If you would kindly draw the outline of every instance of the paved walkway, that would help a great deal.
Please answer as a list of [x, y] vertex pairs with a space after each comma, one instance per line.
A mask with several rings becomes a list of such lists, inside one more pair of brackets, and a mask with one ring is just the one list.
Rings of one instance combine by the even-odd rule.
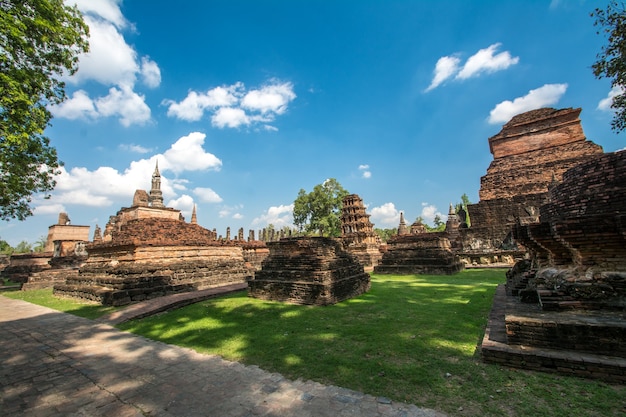
[[246, 416], [317, 417], [358, 416], [439, 417], [444, 416], [433, 411], [333, 386], [326, 386], [310, 381], [289, 381], [279, 374], [266, 372], [257, 367], [226, 361], [217, 356], [199, 354], [191, 350], [169, 345], [117, 330], [108, 324], [88, 320], [24, 302], [0, 296], [0, 416], [74, 416], [78, 417], [109, 416], [121, 417], [140, 416], [210, 416], [225, 417]]

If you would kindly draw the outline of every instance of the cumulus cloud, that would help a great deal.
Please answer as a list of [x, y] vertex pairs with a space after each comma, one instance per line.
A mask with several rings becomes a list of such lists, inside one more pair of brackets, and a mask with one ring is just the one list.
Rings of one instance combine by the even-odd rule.
[[597, 109], [603, 111], [614, 111], [611, 106], [612, 106], [614, 98], [625, 93], [626, 91], [623, 87], [619, 86], [614, 86], [609, 92], [606, 98], [602, 99], [598, 104]]
[[[183, 178], [170, 179], [167, 175], [168, 171], [177, 174], [189, 171], [219, 170], [221, 162], [216, 156], [204, 150], [202, 146], [206, 135], [195, 132], [176, 140], [166, 152], [132, 162], [123, 172], [111, 167], [100, 167], [92, 171], [84, 167], [75, 167], [69, 170], [64, 167], [60, 167], [60, 174], [56, 177], [57, 185], [50, 200], [43, 201], [36, 206], [43, 210], [52, 205], [80, 205], [94, 207], [106, 207], [116, 204], [128, 205], [137, 189], [149, 190], [151, 186], [151, 176], [158, 161], [160, 171], [162, 175], [161, 189], [165, 198], [170, 200], [174, 206], [185, 207], [184, 203], [188, 205], [191, 197], [185, 198], [177, 194], [186, 189], [185, 185], [189, 181]], [[200, 198], [209, 199], [210, 195], [208, 188], [196, 187], [193, 192]], [[214, 192], [213, 199], [220, 197]]]
[[117, 147], [121, 150], [126, 152], [130, 152], [143, 154], [151, 152], [152, 149], [144, 147], [140, 145], [132, 144], [121, 144]]
[[491, 73], [504, 70], [519, 62], [519, 57], [513, 57], [508, 50], [496, 54], [502, 43], [495, 43], [486, 48], [480, 50], [473, 55], [461, 66], [461, 60], [456, 56], [447, 56], [441, 57], [437, 62], [433, 74], [433, 78], [430, 85], [425, 91], [427, 92], [437, 87], [448, 79], [463, 80], [474, 77], [477, 77], [485, 73]]
[[284, 114], [287, 110], [289, 103], [296, 98], [292, 83], [273, 79], [260, 88], [246, 91], [244, 84], [239, 82], [229, 86], [222, 86], [213, 88], [205, 92], [190, 91], [187, 96], [179, 102], [172, 100], [164, 100], [163, 104], [168, 106], [168, 116], [187, 121], [197, 121], [202, 119], [205, 113], [209, 113], [212, 125], [218, 128], [236, 128], [264, 123], [263, 129], [273, 131], [277, 130], [276, 127], [266, 124], [274, 121], [276, 116]]
[[151, 60], [147, 57], [143, 57], [141, 62], [141, 73], [143, 80], [144, 84], [151, 88], [155, 88], [159, 86], [161, 81], [161, 76], [160, 69], [157, 64], [157, 63]]
[[568, 84], [547, 84], [539, 88], [529, 91], [527, 95], [517, 98], [512, 101], [507, 100], [498, 104], [490, 111], [490, 115], [487, 121], [491, 124], [506, 123], [514, 116], [521, 113], [532, 110], [556, 104], [567, 90]]
[[136, 93], [128, 86], [122, 86], [120, 89], [113, 87], [109, 90], [109, 94], [96, 100], [95, 104], [99, 114], [104, 117], [113, 116], [118, 116], [121, 124], [126, 127], [132, 124], [145, 124], [150, 118], [151, 113], [150, 109], [145, 102], [145, 97]]
[[456, 78], [461, 79], [465, 79], [478, 76], [483, 73], [491, 73], [503, 70], [519, 62], [519, 57], [512, 57], [510, 53], [507, 51], [495, 54], [496, 50], [502, 45], [499, 42], [484, 49], [482, 49], [468, 59], [461, 70], [457, 75]]
[[445, 56], [438, 59], [435, 68], [433, 72], [434, 74], [433, 79], [426, 91], [429, 91], [437, 87], [445, 81], [453, 76], [458, 72], [459, 67], [460, 59], [454, 56]]
[[90, 31], [89, 41], [90, 49], [88, 53], [79, 55], [78, 71], [74, 75], [65, 77], [65, 81], [70, 85], [78, 86], [93, 81], [110, 88], [107, 96], [99, 97], [92, 97], [82, 88], [69, 95], [70, 99], [58, 106], [51, 106], [51, 110], [56, 117], [72, 119], [86, 119], [93, 120], [106, 117], [117, 117], [122, 125], [127, 127], [133, 124], [144, 124], [151, 118], [151, 111], [145, 101], [145, 96], [134, 91], [136, 81], [139, 75], [146, 86], [154, 88], [160, 84], [161, 79], [159, 65], [147, 57], [140, 57], [136, 50], [125, 41], [122, 31], [130, 26], [120, 11], [119, 0], [81, 0], [75, 2], [83, 14]]
[[294, 204], [287, 205], [273, 206], [260, 216], [253, 219], [252, 224], [254, 226], [266, 226], [270, 224], [274, 225], [277, 230], [285, 226], [292, 227]]
[[359, 170], [362, 174], [362, 178], [368, 179], [371, 178], [371, 172], [369, 169], [369, 165], [363, 164], [364, 165], [359, 165]]
[[167, 150], [163, 154], [164, 161], [163, 168], [168, 169], [176, 173], [187, 171], [211, 170], [220, 171], [223, 162], [213, 154], [204, 151], [203, 146], [206, 137], [205, 133], [193, 132], [188, 135], [180, 138]]
[[194, 194], [203, 202], [212, 203], [218, 203], [223, 201], [221, 197], [213, 190], [210, 188], [201, 187], [197, 187], [193, 189]]
[[420, 216], [427, 222], [432, 224], [436, 216], [440, 216], [441, 220], [445, 222], [448, 216], [438, 211], [437, 207], [431, 204], [427, 203], [422, 203], [422, 210]]
[[193, 198], [187, 194], [183, 194], [178, 198], [169, 200], [166, 204], [167, 207], [171, 207], [180, 210], [184, 217], [190, 217], [193, 210], [194, 202]]
[[400, 213], [395, 207], [394, 203], [388, 202], [381, 206], [372, 208], [371, 213], [370, 211], [372, 221], [373, 223], [382, 227], [386, 226], [395, 227], [399, 224], [400, 218]]

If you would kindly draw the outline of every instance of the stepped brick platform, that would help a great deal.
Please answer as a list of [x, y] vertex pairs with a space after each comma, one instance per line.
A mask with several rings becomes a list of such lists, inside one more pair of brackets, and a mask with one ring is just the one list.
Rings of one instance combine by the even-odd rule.
[[199, 290], [227, 284], [244, 283], [253, 274], [253, 268], [244, 261], [242, 246], [228, 241], [215, 241], [210, 231], [196, 224], [190, 224], [183, 221], [165, 218], [143, 218], [128, 221], [112, 234], [112, 240], [88, 245], [89, 257], [76, 276], [68, 277], [65, 282], [54, 286], [54, 295], [84, 299], [115, 306], [123, 305], [173, 293]]
[[317, 305], [325, 305], [334, 304], [359, 295], [370, 290], [370, 278], [356, 257], [343, 249], [341, 242], [330, 238], [318, 237], [299, 237], [282, 239], [280, 241], [267, 243], [271, 254], [263, 261], [261, 270], [256, 272], [253, 279], [248, 282], [249, 295], [258, 299], [281, 301], [298, 304]]
[[[578, 310], [572, 310], [568, 312], [545, 312], [536, 304], [524, 304], [516, 297], [507, 296], [504, 285], [500, 285], [497, 289], [481, 348], [482, 357], [485, 362], [525, 369], [597, 379], [612, 383], [626, 383], [626, 360], [624, 338], [626, 331], [626, 315], [622, 312], [593, 312]], [[592, 341], [587, 338], [588, 332], [605, 334], [603, 338]]]
[[53, 252], [42, 252], [40, 253], [35, 253], [13, 254], [9, 259], [9, 264], [0, 272], [0, 277], [16, 282], [24, 283], [28, 281], [29, 276], [35, 273], [47, 270], [51, 268], [49, 263], [53, 256]]
[[445, 232], [409, 234], [395, 236], [387, 242], [387, 249], [380, 262], [374, 269], [374, 273], [387, 274], [454, 274], [462, 270], [464, 266], [457, 255], [452, 252], [450, 242]]

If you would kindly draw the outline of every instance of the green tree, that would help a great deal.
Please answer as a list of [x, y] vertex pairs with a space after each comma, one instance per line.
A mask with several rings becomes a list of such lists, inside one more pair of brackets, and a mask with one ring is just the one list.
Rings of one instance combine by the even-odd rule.
[[15, 248], [14, 253], [27, 253], [32, 252], [32, 245], [26, 241], [20, 241]]
[[34, 248], [33, 246], [33, 251], [36, 252], [40, 253], [44, 252], [46, 243], [47, 243], [47, 237], [43, 235], [35, 242]]
[[294, 204], [294, 208], [293, 212], [294, 222], [298, 229], [308, 234], [318, 234], [321, 236], [332, 236], [336, 237], [341, 235], [341, 224], [340, 220], [343, 198], [349, 194], [334, 178], [325, 180], [324, 183], [316, 185], [312, 191], [308, 193], [303, 189], [300, 190]]
[[626, 11], [623, 5], [614, 0], [609, 2], [605, 9], [597, 8], [590, 15], [595, 18], [594, 26], [598, 27], [597, 34], [604, 34], [607, 38], [608, 43], [597, 56], [597, 60], [592, 66], [593, 72], [597, 79], [610, 77], [612, 86], [618, 93], [613, 99], [611, 106], [616, 112], [611, 123], [612, 129], [618, 133], [626, 128]]
[[9, 243], [4, 240], [0, 240], [0, 254], [9, 255], [10, 255], [13, 253], [13, 249], [10, 245]]
[[64, 83], [59, 79], [62, 75], [76, 73], [79, 53], [88, 51], [88, 28], [77, 8], [65, 6], [62, 0], [0, 0], [0, 220], [15, 218], [22, 220], [33, 214], [30, 205], [33, 193], [47, 193], [55, 187], [54, 177], [62, 163], [58, 160], [56, 150], [44, 134], [44, 130], [50, 123], [52, 116], [47, 106], [61, 103], [65, 98]]
[[387, 242], [390, 238], [396, 235], [397, 235], [397, 228], [387, 229], [374, 228], [374, 232], [378, 235], [383, 242]]

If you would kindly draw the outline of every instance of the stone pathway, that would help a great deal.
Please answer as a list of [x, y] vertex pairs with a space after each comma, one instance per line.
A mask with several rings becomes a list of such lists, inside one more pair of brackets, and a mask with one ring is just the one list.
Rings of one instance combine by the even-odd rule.
[[113, 416], [117, 417], [146, 416], [172, 417], [195, 416], [233, 417], [237, 416], [328, 417], [346, 416], [383, 417], [445, 417], [440, 413], [334, 386], [326, 386], [310, 381], [288, 380], [279, 374], [266, 372], [257, 367], [226, 361], [217, 356], [199, 354], [192, 350], [169, 345], [117, 330], [112, 326], [63, 313], [29, 303], [0, 296], [0, 415], [44, 417], [51, 416]]

